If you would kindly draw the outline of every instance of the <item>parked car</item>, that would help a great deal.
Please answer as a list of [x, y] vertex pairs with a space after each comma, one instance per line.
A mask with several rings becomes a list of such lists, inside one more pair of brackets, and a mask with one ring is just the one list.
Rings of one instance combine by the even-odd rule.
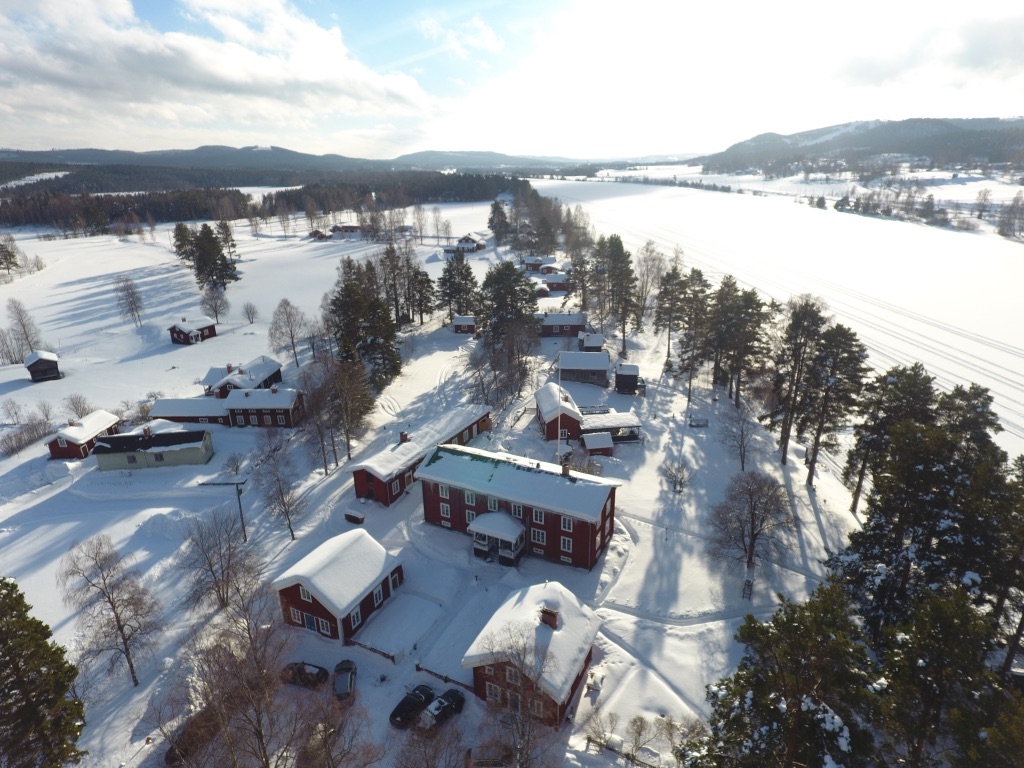
[[346, 659], [339, 662], [334, 669], [334, 682], [333, 686], [335, 698], [340, 702], [347, 702], [354, 698], [356, 678], [356, 666], [354, 662]]
[[420, 684], [408, 693], [404, 697], [394, 709], [390, 716], [390, 722], [394, 727], [403, 729], [409, 727], [419, 715], [434, 699], [435, 695], [433, 691], [428, 685]]
[[185, 765], [216, 736], [220, 728], [220, 722], [215, 712], [210, 709], [202, 709], [187, 720], [178, 732], [169, 741], [170, 747], [165, 756], [165, 765], [174, 768]]
[[459, 689], [450, 688], [430, 703], [420, 715], [417, 725], [420, 729], [428, 730], [438, 727], [456, 714], [462, 711], [465, 701], [465, 696]]
[[314, 688], [326, 683], [330, 675], [326, 668], [305, 662], [296, 662], [285, 665], [280, 677], [283, 682], [308, 688]]

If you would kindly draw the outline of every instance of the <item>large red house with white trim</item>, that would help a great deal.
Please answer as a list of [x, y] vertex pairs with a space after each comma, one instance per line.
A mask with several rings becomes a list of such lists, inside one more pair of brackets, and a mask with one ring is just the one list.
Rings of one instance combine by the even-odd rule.
[[355, 529], [329, 539], [289, 568], [271, 583], [278, 593], [284, 622], [292, 626], [303, 627], [331, 639], [349, 640], [376, 610], [381, 609], [404, 580], [403, 565], [363, 529]]
[[[614, 523], [615, 491], [623, 481], [580, 473], [558, 465], [503, 453], [490, 452], [466, 446], [440, 445], [420, 466], [416, 474], [421, 483], [425, 522], [474, 535], [474, 553], [482, 558], [496, 552], [501, 558], [516, 559], [524, 552], [556, 562], [592, 569], [603, 553], [613, 533]], [[492, 513], [502, 516], [502, 521], [515, 523], [514, 529], [503, 533], [504, 527], [482, 525]]]
[[586, 313], [559, 313], [546, 312], [542, 313], [535, 313], [534, 317], [540, 322], [539, 336], [544, 337], [570, 336], [577, 339], [579, 333], [586, 331], [587, 317]]
[[466, 444], [481, 432], [491, 429], [490, 411], [486, 406], [470, 405], [452, 409], [427, 422], [415, 432], [401, 430], [397, 441], [392, 437], [389, 445], [376, 449], [367, 449], [368, 457], [353, 465], [352, 469], [356, 497], [378, 501], [387, 507], [400, 499], [415, 480], [416, 470], [427, 453], [441, 443]]
[[96, 410], [76, 420], [72, 419], [55, 434], [45, 441], [52, 459], [84, 459], [89, 455], [99, 437], [117, 434], [120, 420], [117, 416], [103, 410]]
[[298, 390], [273, 386], [268, 389], [231, 389], [223, 400], [228, 413], [231, 424], [235, 426], [255, 426], [289, 428], [294, 427], [304, 418], [304, 395]]
[[515, 714], [528, 714], [552, 727], [560, 725], [584, 677], [593, 654], [593, 644], [602, 622], [596, 613], [558, 582], [545, 582], [513, 591], [491, 617], [462, 657], [461, 667], [473, 670], [473, 688], [476, 696], [494, 706], [510, 710]]

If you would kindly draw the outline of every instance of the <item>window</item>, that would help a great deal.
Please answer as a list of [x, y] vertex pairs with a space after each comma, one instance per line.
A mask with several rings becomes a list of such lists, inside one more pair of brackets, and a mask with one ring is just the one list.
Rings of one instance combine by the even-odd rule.
[[492, 666], [486, 666], [485, 665], [484, 670], [485, 675], [490, 676], [492, 676], [494, 672]]
[[508, 695], [508, 707], [509, 711], [515, 714], [519, 714], [521, 711], [521, 699], [520, 694], [510, 691]]
[[258, 425], [259, 421], [257, 415], [253, 414], [251, 415], [250, 416], [250, 423], [253, 425]]
[[474, 492], [470, 491], [465, 491], [465, 504], [468, 506], [474, 506], [476, 502], [476, 496]]
[[377, 607], [382, 603], [384, 598], [383, 594], [383, 590], [382, 586], [377, 586], [374, 590], [373, 594], [374, 606]]
[[300, 585], [299, 591], [301, 599], [308, 602], [312, 602], [312, 595], [305, 587]]
[[449, 499], [449, 486], [446, 484], [439, 484], [438, 489], [438, 493], [440, 498], [445, 499]]
[[401, 487], [399, 479], [395, 479], [391, 485], [391, 490], [392, 494], [398, 494], [400, 491], [400, 487]]
[[568, 430], [569, 429], [563, 428], [559, 430], [559, 438], [564, 440], [568, 439], [569, 435]]
[[156, 463], [160, 463], [164, 462], [164, 454], [160, 453], [155, 453], [154, 456], [154, 460]]
[[543, 701], [538, 698], [530, 700], [530, 711], [533, 716], [537, 718], [544, 718], [544, 708]]
[[398, 573], [392, 573], [390, 579], [391, 587], [392, 591], [396, 590], [400, 585], [400, 579]]
[[295, 624], [301, 625], [305, 623], [304, 622], [303, 613], [294, 607], [290, 609], [291, 621]]
[[519, 670], [509, 665], [506, 669], [506, 679], [508, 683], [519, 686], [520, 682], [520, 675]]
[[561, 550], [564, 552], [572, 552], [572, 541], [571, 537], [565, 536], [561, 536]]
[[445, 503], [440, 503], [440, 516], [443, 518], [450, 518], [450, 508], [449, 504]]
[[240, 414], [236, 416], [236, 424], [241, 426], [245, 425], [245, 416]]
[[59, 446], [63, 448], [67, 447], [67, 443], [66, 439], [62, 437], [58, 437], [57, 442]]
[[546, 543], [546, 532], [542, 530], [538, 529], [531, 529], [531, 542], [538, 544], [545, 545]]
[[502, 697], [502, 689], [493, 683], [487, 682], [486, 685], [486, 697], [488, 701], [495, 702], [500, 702]]
[[282, 426], [286, 425], [286, 419], [284, 415], [278, 415], [277, 417], [277, 421], [278, 425]]
[[205, 417], [200, 417], [199, 419], [199, 423], [209, 423], [209, 419]]
[[562, 516], [561, 521], [561, 530], [565, 532], [573, 532], [573, 518], [566, 516]]
[[521, 519], [523, 515], [523, 508], [521, 504], [511, 504], [511, 512], [513, 517]]
[[469, 441], [470, 437], [470, 433], [468, 429], [462, 433], [462, 441], [463, 443], [467, 443]]
[[564, 325], [563, 327], [563, 331], [565, 332], [569, 332], [571, 329], [572, 328], [568, 325]]
[[539, 509], [533, 509], [533, 521], [535, 524], [544, 525], [544, 511]]
[[331, 634], [331, 630], [330, 625], [328, 621], [322, 618], [318, 618], [318, 626], [320, 634], [329, 635]]
[[361, 612], [358, 606], [349, 614], [351, 628], [354, 630], [361, 624]]
[[133, 455], [126, 455], [126, 463], [132, 465], [136, 464], [137, 462], [137, 457]]
[[476, 516], [475, 512], [471, 510], [466, 510], [466, 520], [467, 524], [471, 523], [475, 520]]
[[268, 415], [264, 415], [264, 425], [271, 426], [273, 422], [272, 417], [271, 415], [267, 414]]
[[498, 511], [498, 499], [495, 497], [488, 497], [487, 502], [487, 507], [489, 511], [494, 512]]

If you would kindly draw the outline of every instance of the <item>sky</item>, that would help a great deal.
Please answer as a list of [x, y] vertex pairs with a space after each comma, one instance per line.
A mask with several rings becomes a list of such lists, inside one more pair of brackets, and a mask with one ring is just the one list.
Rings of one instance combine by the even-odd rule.
[[135, 150], [186, 149], [206, 144], [280, 146], [302, 152], [385, 159], [423, 150], [478, 151], [594, 159], [715, 152], [764, 132], [787, 134], [858, 120], [896, 120], [914, 117], [1018, 117], [1024, 84], [1024, 7], [1016, 0], [971, 3], [862, 0], [841, 14], [835, 5], [802, 1], [709, 3], [651, 0], [478, 0], [467, 2], [288, 0], [3, 0], [0, 14], [0, 146], [17, 149], [94, 148]]

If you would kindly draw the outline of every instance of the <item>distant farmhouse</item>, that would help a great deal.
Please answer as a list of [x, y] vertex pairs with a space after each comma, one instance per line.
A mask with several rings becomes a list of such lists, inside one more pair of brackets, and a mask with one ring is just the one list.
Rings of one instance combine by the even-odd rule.
[[59, 370], [57, 354], [44, 350], [36, 350], [25, 357], [24, 364], [30, 375], [31, 381], [36, 382], [59, 379], [62, 375]]
[[216, 323], [212, 319], [200, 316], [191, 320], [183, 317], [168, 328], [170, 335], [171, 342], [175, 344], [188, 345], [196, 344], [216, 336]]
[[567, 467], [503, 453], [495, 453], [465, 446], [443, 445], [437, 447], [418, 469], [417, 476], [421, 483], [425, 522], [474, 535], [474, 555], [484, 558], [490, 557], [513, 564], [526, 552], [556, 562], [592, 569], [604, 551], [612, 534], [614, 522], [615, 491], [623, 482], [572, 471]]
[[52, 459], [84, 459], [92, 452], [98, 439], [105, 436], [117, 434], [120, 418], [104, 410], [96, 410], [78, 419], [70, 419], [67, 424], [45, 441]]
[[545, 337], [559, 336], [577, 338], [579, 333], [586, 331], [587, 319], [586, 313], [546, 313], [537, 313], [533, 316], [540, 322], [540, 336]]
[[281, 363], [266, 356], [261, 356], [243, 365], [228, 364], [223, 367], [212, 367], [200, 381], [204, 389], [204, 394], [218, 398], [224, 398], [233, 389], [265, 389], [282, 382]]

